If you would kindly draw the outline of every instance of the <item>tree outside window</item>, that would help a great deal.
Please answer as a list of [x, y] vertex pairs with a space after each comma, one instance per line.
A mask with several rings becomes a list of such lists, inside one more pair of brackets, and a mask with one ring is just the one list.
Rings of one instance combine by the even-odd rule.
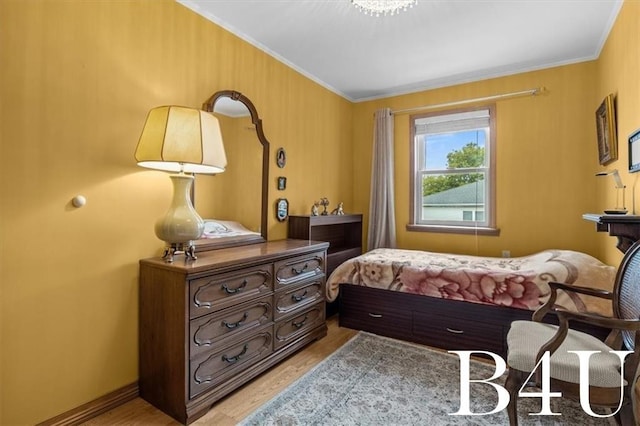
[[412, 136], [412, 179], [413, 191], [411, 224], [408, 230], [432, 230], [427, 227], [435, 227], [441, 231], [443, 227], [460, 228], [491, 228], [495, 225], [493, 163], [493, 155], [495, 116], [493, 106], [479, 108], [411, 116]]

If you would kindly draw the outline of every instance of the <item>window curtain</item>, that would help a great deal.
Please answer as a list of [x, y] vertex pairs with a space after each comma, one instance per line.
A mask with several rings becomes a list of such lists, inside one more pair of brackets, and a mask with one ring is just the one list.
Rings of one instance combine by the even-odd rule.
[[374, 122], [373, 147], [371, 183], [370, 195], [369, 218], [367, 245], [368, 250], [384, 247], [389, 248], [396, 248], [394, 192], [394, 125], [393, 116], [389, 107], [375, 111]]

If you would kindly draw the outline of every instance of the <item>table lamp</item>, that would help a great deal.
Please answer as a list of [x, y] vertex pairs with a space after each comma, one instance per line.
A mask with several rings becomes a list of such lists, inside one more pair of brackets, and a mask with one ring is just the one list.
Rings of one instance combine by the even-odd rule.
[[618, 203], [618, 194], [622, 189], [622, 206], [621, 208], [617, 206], [615, 209], [605, 210], [605, 214], [626, 214], [627, 210], [625, 204], [625, 186], [622, 182], [619, 173], [617, 169], [612, 169], [614, 170], [601, 172], [596, 173], [596, 176], [603, 176], [612, 175], [614, 179], [615, 185], [616, 190], [617, 188], [616, 197], [616, 206]]
[[201, 237], [204, 229], [204, 222], [193, 207], [190, 194], [194, 178], [193, 173], [216, 174], [224, 171], [227, 163], [223, 142], [217, 118], [208, 112], [196, 109], [177, 106], [162, 106], [153, 109], [149, 112], [136, 149], [135, 158], [139, 166], [173, 172], [170, 176], [174, 191], [171, 206], [165, 215], [155, 224], [155, 232], [158, 238], [168, 243], [162, 257], [168, 262], [172, 262], [175, 254], [184, 252], [186, 259], [196, 259], [194, 241]]

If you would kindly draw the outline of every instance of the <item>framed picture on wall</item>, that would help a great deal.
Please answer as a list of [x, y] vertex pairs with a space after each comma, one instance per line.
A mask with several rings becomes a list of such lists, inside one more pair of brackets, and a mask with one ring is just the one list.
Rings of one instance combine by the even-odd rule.
[[286, 188], [286, 184], [287, 178], [281, 176], [277, 178], [277, 189], [280, 190], [285, 190]]
[[603, 101], [596, 112], [597, 138], [598, 145], [599, 163], [603, 165], [610, 163], [618, 158], [617, 146], [616, 125], [614, 101], [614, 94], [609, 94]]
[[287, 199], [283, 198], [281, 198], [276, 201], [276, 217], [278, 221], [283, 221], [287, 219], [288, 215], [289, 204]]
[[628, 139], [629, 172], [634, 173], [640, 171], [640, 128], [631, 134]]
[[286, 154], [285, 150], [282, 147], [277, 150], [276, 157], [276, 162], [278, 167], [280, 168], [284, 168], [286, 164]]

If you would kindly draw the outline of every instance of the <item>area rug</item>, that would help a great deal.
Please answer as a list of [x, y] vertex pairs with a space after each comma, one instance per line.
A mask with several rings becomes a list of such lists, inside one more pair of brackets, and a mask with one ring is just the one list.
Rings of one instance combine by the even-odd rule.
[[[253, 425], [488, 425], [509, 425], [506, 410], [492, 415], [474, 416], [452, 416], [460, 407], [460, 362], [458, 356], [396, 340], [361, 332], [313, 369], [240, 423], [244, 426]], [[561, 416], [531, 416], [527, 414], [539, 412], [539, 398], [520, 398], [519, 403], [519, 419], [521, 425], [610, 425], [608, 419], [596, 419], [585, 414], [577, 403], [559, 398], [552, 398], [552, 410]], [[497, 403], [497, 393], [491, 385], [472, 382], [470, 390], [471, 412], [480, 413], [492, 411]], [[487, 379], [494, 373], [493, 365], [471, 360], [470, 378]], [[504, 385], [504, 376], [495, 382]]]

